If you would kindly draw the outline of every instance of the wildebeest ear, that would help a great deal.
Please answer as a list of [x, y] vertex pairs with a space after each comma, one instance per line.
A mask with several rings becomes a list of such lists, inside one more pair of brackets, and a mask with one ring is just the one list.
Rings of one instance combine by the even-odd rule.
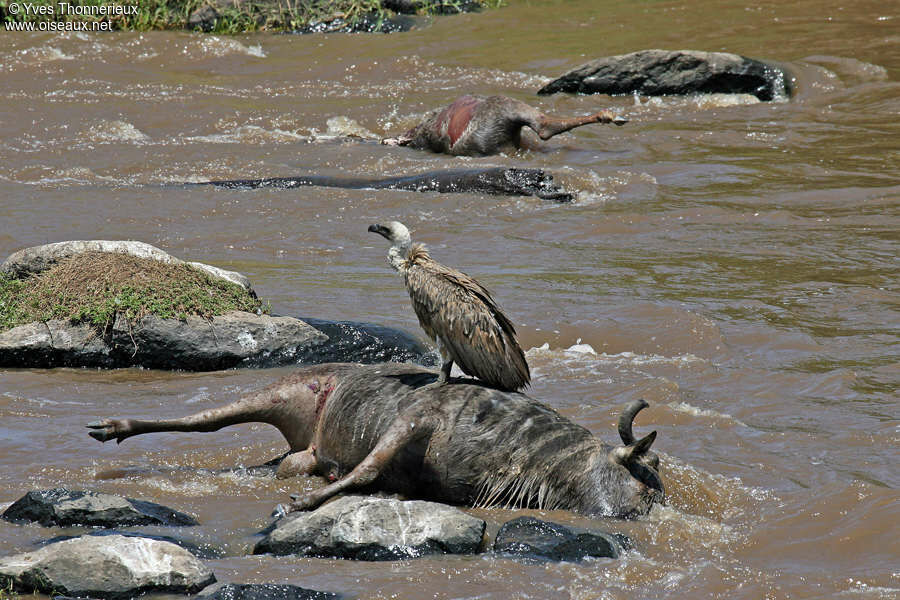
[[654, 430], [649, 434], [633, 444], [633, 456], [639, 456], [645, 454], [650, 448], [656, 438], [657, 432]]
[[610, 452], [610, 456], [617, 462], [624, 465], [640, 457], [648, 452], [656, 437], [657, 433], [654, 429], [650, 434], [627, 446], [620, 446], [615, 448]]

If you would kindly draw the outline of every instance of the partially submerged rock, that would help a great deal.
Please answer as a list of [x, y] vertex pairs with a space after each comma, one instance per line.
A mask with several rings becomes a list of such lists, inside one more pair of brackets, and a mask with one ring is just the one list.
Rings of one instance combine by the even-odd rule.
[[[90, 315], [80, 319], [40, 316], [37, 320], [0, 331], [0, 367], [141, 367], [203, 371], [245, 366], [265, 367], [304, 362], [387, 360], [419, 360], [429, 351], [421, 342], [403, 332], [366, 324], [331, 324], [321, 320], [314, 326], [293, 317], [273, 316], [243, 309], [224, 311], [220, 314], [189, 315], [173, 318], [184, 302], [181, 298], [194, 299], [222, 293], [224, 301], [211, 304], [228, 307], [232, 295], [246, 297], [234, 306], [251, 308], [260, 305], [245, 275], [198, 263], [186, 263], [148, 244], [137, 242], [95, 240], [54, 243], [18, 251], [0, 265], [0, 276], [25, 285], [53, 269], [66, 269], [84, 282], [51, 285], [43, 300], [50, 306], [56, 305], [56, 288], [62, 296], [80, 285], [98, 285], [95, 277], [79, 272], [66, 262], [83, 257], [99, 256], [132, 261], [123, 276], [121, 295], [107, 293], [108, 287], [98, 286], [109, 297], [101, 308], [77, 306], [72, 310]], [[165, 316], [142, 312], [136, 316], [119, 309], [120, 295], [124, 307], [143, 299], [142, 292], [134, 292], [130, 281], [143, 282], [156, 293], [165, 286], [179, 284], [188, 264], [216, 281], [205, 291], [175, 294]], [[156, 263], [174, 267], [172, 276], [160, 272]], [[98, 324], [89, 320], [104, 309], [108, 316]], [[154, 299], [147, 303], [159, 307], [165, 302]], [[0, 292], [0, 314], [3, 310], [3, 296]], [[89, 303], [95, 296], [87, 293]]]
[[494, 552], [555, 561], [578, 561], [592, 557], [618, 558], [627, 540], [609, 534], [585, 532], [577, 533], [564, 526], [531, 517], [520, 517], [504, 524], [498, 532], [493, 547]]
[[552, 81], [537, 92], [542, 95], [564, 92], [588, 94], [623, 94], [664, 95], [702, 93], [752, 94], [764, 101], [790, 97], [790, 79], [782, 69], [774, 65], [730, 53], [691, 51], [644, 50], [628, 54], [606, 57], [590, 61]]
[[480, 546], [486, 525], [484, 521], [447, 505], [421, 501], [410, 501], [354, 496], [345, 496], [308, 513], [293, 513], [277, 522], [274, 528], [254, 547], [254, 554], [271, 553], [279, 555], [293, 554], [363, 560], [396, 560], [432, 554], [461, 554], [474, 553]]
[[115, 527], [145, 525], [188, 526], [198, 525], [196, 519], [184, 513], [156, 503], [91, 491], [69, 490], [60, 488], [50, 490], [30, 491], [6, 509], [1, 516], [4, 520], [17, 523], [36, 522], [44, 526], [71, 526], [76, 525], [98, 527]]
[[146, 538], [114, 536], [84, 536], [51, 544], [36, 550], [0, 559], [0, 588], [29, 593], [36, 591], [46, 594], [58, 594], [80, 597], [122, 599], [153, 592], [185, 594], [196, 593], [215, 581], [215, 576], [199, 559], [175, 544]]
[[33, 367], [104, 367], [108, 368], [138, 366], [149, 368], [201, 371], [224, 369], [240, 366], [266, 366], [293, 362], [297, 352], [324, 343], [328, 337], [300, 320], [289, 317], [276, 317], [236, 311], [208, 319], [192, 316], [182, 319], [164, 319], [151, 315], [132, 322], [121, 316], [101, 335], [89, 324], [60, 320], [54, 320], [17, 327], [0, 334], [0, 366]]
[[342, 596], [334, 593], [318, 591], [287, 584], [225, 584], [212, 593], [197, 597], [196, 600], [336, 600]]

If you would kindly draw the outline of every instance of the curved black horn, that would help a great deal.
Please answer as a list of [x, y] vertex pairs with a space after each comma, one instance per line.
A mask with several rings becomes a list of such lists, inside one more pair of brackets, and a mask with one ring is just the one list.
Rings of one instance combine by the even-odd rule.
[[618, 422], [618, 432], [624, 444], [628, 446], [634, 443], [635, 439], [632, 430], [632, 424], [635, 417], [638, 413], [649, 405], [644, 399], [640, 399], [629, 404], [622, 413]]

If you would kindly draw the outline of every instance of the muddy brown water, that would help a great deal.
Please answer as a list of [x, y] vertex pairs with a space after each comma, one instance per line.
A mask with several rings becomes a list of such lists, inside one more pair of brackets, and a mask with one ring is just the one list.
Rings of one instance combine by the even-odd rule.
[[[611, 442], [620, 407], [641, 396], [653, 405], [636, 420], [637, 433], [656, 428], [670, 504], [637, 521], [590, 520], [567, 512], [535, 513], [562, 523], [624, 532], [636, 543], [623, 559], [539, 565], [478, 555], [375, 563], [245, 555], [275, 504], [318, 480], [279, 481], [247, 470], [287, 448], [272, 427], [247, 424], [208, 434], [160, 434], [102, 446], [87, 436], [84, 423], [105, 416], [176, 416], [218, 405], [272, 381], [289, 369], [194, 374], [131, 370], [0, 370], [0, 505], [38, 487], [89, 488], [163, 502], [198, 515], [203, 525], [181, 532], [216, 555], [208, 561], [221, 582], [289, 582], [359, 598], [896, 598], [900, 589], [898, 367], [900, 192], [900, 10], [888, 2], [823, 0], [792, 2], [512, 2], [501, 10], [439, 19], [426, 29], [391, 36], [204, 36], [181, 33], [0, 34], [0, 255], [44, 242], [91, 238], [143, 240], [181, 257], [245, 272], [278, 313], [332, 319], [368, 320], [419, 332], [401, 281], [385, 264], [385, 243], [365, 229], [377, 220], [400, 219], [442, 260], [482, 279], [514, 318], [535, 377], [531, 393]], [[797, 93], [791, 102], [759, 103], [737, 96], [654, 99], [533, 95], [542, 83], [589, 58], [653, 47], [722, 50], [783, 62], [795, 73]], [[403, 130], [421, 113], [468, 93], [505, 93], [565, 116], [613, 106], [632, 119], [624, 128], [589, 126], [550, 141], [546, 150], [484, 158], [454, 158], [331, 138], [354, 133], [368, 139]], [[508, 165], [546, 168], [579, 194], [574, 205], [558, 205], [535, 199], [316, 188], [238, 191], [160, 186], [170, 182], [305, 174], [380, 176], [454, 167]], [[3, 554], [28, 550], [59, 531], [0, 523]], [[495, 527], [520, 511], [473, 510]]]

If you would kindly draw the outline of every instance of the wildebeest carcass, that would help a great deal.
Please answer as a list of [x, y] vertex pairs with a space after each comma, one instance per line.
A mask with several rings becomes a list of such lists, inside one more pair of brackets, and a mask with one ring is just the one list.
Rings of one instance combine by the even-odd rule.
[[123, 440], [138, 434], [171, 431], [213, 431], [237, 423], [262, 422], [278, 427], [293, 451], [280, 464], [277, 475], [320, 474], [331, 482], [293, 501], [288, 510], [306, 510], [349, 488], [375, 489], [455, 504], [478, 506], [507, 506], [573, 510], [587, 515], [629, 518], [646, 514], [654, 503], [664, 500], [658, 457], [649, 450], [655, 438], [655, 431], [637, 441], [632, 434], [632, 420], [647, 403], [637, 401], [625, 409], [618, 423], [623, 446], [610, 446], [552, 409], [526, 395], [459, 381], [447, 386], [424, 386], [435, 381], [437, 372], [413, 365], [390, 363], [375, 365], [336, 363], [305, 367], [260, 391], [252, 393], [231, 404], [178, 419], [151, 421], [128, 419], [106, 419], [89, 424], [91, 436], [101, 441]]

